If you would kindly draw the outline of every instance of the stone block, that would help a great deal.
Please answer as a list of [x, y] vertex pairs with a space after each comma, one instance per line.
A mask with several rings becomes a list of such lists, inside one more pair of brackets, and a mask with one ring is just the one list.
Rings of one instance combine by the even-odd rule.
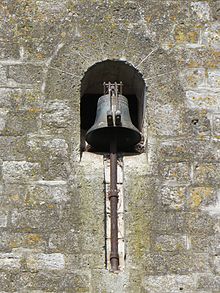
[[194, 167], [194, 182], [197, 184], [215, 186], [213, 187], [218, 187], [220, 184], [220, 164], [218, 163], [196, 163]]
[[5, 252], [9, 252], [13, 250], [24, 248], [25, 249], [44, 250], [46, 246], [46, 240], [45, 240], [43, 235], [38, 233], [15, 233], [10, 231], [3, 231], [5, 232], [0, 232], [0, 250]]
[[65, 139], [58, 138], [54, 138], [54, 136], [46, 135], [28, 135], [27, 145], [28, 149], [27, 155], [29, 160], [40, 161], [42, 168], [42, 174], [45, 180], [63, 180], [67, 179], [70, 172], [69, 153], [69, 147]]
[[218, 161], [218, 160], [220, 157], [220, 145], [218, 141], [206, 141], [208, 140], [202, 141], [194, 141], [196, 140], [189, 142], [189, 151], [192, 155], [193, 160], [196, 161], [202, 161], [211, 162]]
[[[144, 269], [147, 274], [152, 275], [175, 274], [186, 275], [198, 272], [200, 273], [207, 272], [211, 271], [208, 254], [196, 254], [198, 253], [193, 254], [189, 252], [188, 253], [170, 252], [163, 252], [156, 254], [148, 254], [144, 257], [145, 265]], [[196, 263], [195, 261], [196, 258]]]
[[[81, 221], [82, 221], [79, 208], [73, 205], [67, 204], [69, 205], [62, 206], [54, 204], [44, 204], [39, 207], [31, 209], [30, 207], [23, 207], [15, 209], [12, 212], [11, 228], [18, 232], [29, 232], [36, 233], [36, 231], [43, 234], [52, 233], [66, 233], [72, 229], [77, 229], [76, 226], [81, 228]], [[95, 225], [93, 221], [93, 225], [97, 227], [97, 223]], [[100, 228], [100, 234], [102, 231]]]
[[216, 22], [206, 27], [202, 33], [202, 45], [207, 46], [205, 47], [211, 48], [217, 51], [220, 51], [220, 34], [219, 30], [220, 26], [219, 22]]
[[217, 94], [212, 92], [204, 91], [197, 92], [193, 91], [186, 91], [186, 100], [189, 107], [189, 108], [194, 109], [198, 109], [202, 110], [203, 109], [207, 109], [210, 111], [216, 111], [217, 108], [219, 108], [219, 99]]
[[197, 50], [187, 50], [186, 55], [183, 59], [181, 58], [183, 63], [186, 68], [207, 68], [218, 69], [220, 64], [219, 58], [220, 56], [220, 51], [218, 50], [213, 49], [209, 47], [208, 48], [203, 46], [204, 47]]
[[8, 77], [18, 83], [25, 84], [39, 83], [42, 81], [43, 75], [43, 70], [41, 66], [28, 64], [18, 64], [14, 65], [11, 65], [9, 66]]
[[190, 181], [190, 167], [189, 163], [185, 162], [180, 162], [176, 163], [170, 162], [172, 163], [167, 162], [165, 163], [160, 165], [159, 170], [161, 176], [164, 183], [185, 184], [189, 183]]
[[163, 292], [166, 293], [175, 293], [183, 290], [183, 292], [192, 292], [196, 291], [197, 287], [196, 288], [197, 283], [197, 279], [196, 275], [192, 274], [193, 275], [180, 275], [172, 274], [174, 275], [156, 276], [148, 276], [144, 277], [143, 283], [146, 290], [146, 292], [155, 293]]
[[9, 136], [18, 136], [25, 135], [30, 132], [34, 132], [37, 131], [38, 127], [38, 119], [39, 113], [34, 113], [36, 112], [21, 110], [23, 111], [9, 111], [7, 114], [6, 120], [4, 123], [4, 127], [3, 134]]
[[210, 204], [203, 207], [202, 208], [203, 211], [208, 213], [210, 216], [215, 217], [217, 218], [215, 219], [217, 219], [220, 213], [220, 190], [217, 190], [216, 195], [216, 200], [214, 201]]
[[0, 272], [0, 285], [1, 291], [2, 293], [15, 292], [17, 291], [16, 284], [12, 281], [14, 281], [14, 276], [17, 275], [18, 275], [18, 271], [15, 272], [15, 270], [5, 270]]
[[186, 202], [186, 188], [182, 186], [163, 186], [161, 189], [160, 193], [158, 196], [158, 203], [162, 205], [164, 207], [173, 210], [179, 210], [184, 209]]
[[205, 86], [205, 69], [203, 68], [189, 68], [191, 69], [186, 69], [180, 72], [180, 78], [185, 90], [200, 88]]
[[151, 229], [158, 234], [167, 234], [180, 233], [184, 233], [186, 225], [186, 215], [184, 212], [177, 210], [179, 211], [172, 211], [174, 210], [166, 211], [161, 211], [156, 210], [158, 211], [154, 211], [153, 215], [151, 215]]
[[180, 134], [181, 130], [181, 127], [180, 114], [178, 110], [169, 104], [165, 105], [160, 105], [156, 104], [154, 109], [155, 113], [152, 116], [150, 128], [151, 130], [156, 132], [157, 135], [166, 136], [174, 136]]
[[26, 110], [32, 113], [37, 113], [41, 112], [43, 106], [44, 98], [43, 94], [41, 93], [39, 89], [35, 88], [31, 89], [15, 89], [11, 92], [10, 97], [11, 105], [11, 109], [25, 110]]
[[47, 135], [29, 134], [27, 140], [27, 144], [29, 152], [29, 156], [35, 160], [39, 159], [39, 157], [44, 157], [42, 156], [47, 155], [51, 158], [57, 158], [55, 157], [62, 158], [67, 158], [68, 154], [68, 145], [65, 139], [58, 138], [54, 138], [54, 136]]
[[153, 247], [155, 250], [156, 251], [161, 252], [182, 251], [186, 250], [190, 248], [190, 242], [189, 238], [185, 235], [180, 235], [176, 234], [178, 235], [160, 235], [155, 237], [155, 241], [153, 243]]
[[78, 253], [82, 252], [82, 248], [80, 244], [80, 233], [73, 228], [69, 231], [68, 231], [64, 234], [55, 233], [51, 233], [48, 244], [50, 253], [61, 252], [66, 253], [64, 254]]
[[0, 88], [0, 107], [2, 108], [6, 108], [10, 107], [12, 103], [11, 102], [11, 94], [15, 93], [13, 89], [5, 88]]
[[32, 180], [36, 180], [39, 179], [40, 175], [40, 166], [38, 163], [34, 163], [23, 161], [4, 161], [3, 164], [2, 170], [3, 174], [3, 179], [5, 182], [16, 183], [26, 183]]
[[216, 220], [206, 213], [202, 213], [192, 212], [186, 214], [186, 226], [187, 232], [188, 232], [193, 235], [199, 237], [205, 237], [210, 236], [215, 234]]
[[3, 270], [9, 270], [20, 269], [21, 267], [21, 255], [20, 255], [16, 253], [0, 253], [0, 269]]
[[66, 269], [69, 273], [73, 273], [77, 270], [83, 270], [90, 269], [94, 271], [95, 270], [102, 269], [106, 269], [106, 265], [104, 260], [103, 262], [103, 257], [105, 257], [102, 251], [101, 253], [100, 253], [95, 256], [93, 253], [87, 253], [80, 251], [82, 252], [71, 254], [66, 254], [65, 252], [65, 265]]
[[52, 181], [40, 180], [42, 181], [37, 181], [36, 183], [29, 186], [27, 190], [26, 197], [26, 205], [30, 205], [32, 206], [45, 204], [60, 204], [65, 203], [70, 201], [70, 196], [67, 191], [67, 182], [65, 181]]
[[12, 207], [23, 207], [25, 204], [26, 195], [27, 191], [27, 185], [17, 183], [12, 183], [9, 181], [8, 183], [4, 182], [3, 188], [2, 199], [2, 203], [6, 202], [5, 203], [6, 205]]
[[48, 211], [42, 208], [41, 210], [37, 209], [33, 210], [25, 209], [27, 210], [13, 210], [11, 224], [13, 229], [17, 231], [26, 232], [32, 232], [36, 230], [41, 231], [45, 233], [50, 229], [51, 229], [51, 233], [54, 229], [57, 229], [59, 225], [57, 218], [57, 213], [51, 207]]
[[215, 271], [219, 276], [220, 274], [220, 256], [215, 256], [214, 259], [214, 265]]
[[182, 139], [184, 140], [166, 140], [161, 142], [158, 147], [157, 152], [157, 158], [161, 163], [168, 162], [168, 164], [173, 161], [179, 162], [197, 161], [201, 161], [214, 162], [219, 160], [220, 154], [219, 148], [220, 146], [218, 141], [197, 140], [197, 139], [188, 140]]
[[19, 292], [29, 293], [42, 293], [49, 292], [53, 293], [58, 292], [63, 292], [61, 287], [60, 289], [59, 287], [61, 282], [64, 276], [64, 274], [58, 270], [42, 270], [36, 271], [38, 270], [28, 271], [26, 270], [20, 274], [17, 274], [13, 279], [13, 283], [17, 284], [16, 285], [16, 288], [19, 289]]
[[0, 136], [0, 158], [4, 160], [25, 160], [26, 156], [27, 149], [26, 148], [26, 138], [24, 137], [3, 136]]
[[91, 292], [90, 287], [90, 274], [85, 271], [83, 272], [76, 272], [71, 274], [69, 273], [65, 274], [60, 284], [60, 290], [66, 292], [70, 292], [72, 291], [78, 293], [83, 292], [87, 293]]
[[26, 260], [27, 268], [31, 270], [31, 271], [48, 270], [60, 270], [64, 269], [65, 265], [65, 262], [63, 254], [59, 253], [48, 254], [40, 253], [38, 254], [32, 254], [27, 256]]
[[71, 122], [71, 115], [74, 115], [71, 112], [68, 101], [61, 101], [55, 100], [53, 101], [48, 101], [46, 105], [45, 106], [45, 111], [42, 116], [42, 123], [43, 127], [47, 127], [64, 128], [68, 127]]
[[156, 196], [155, 191], [157, 188], [155, 181], [151, 176], [148, 177], [141, 172], [143, 171], [142, 166], [135, 168], [136, 172], [135, 173], [133, 168], [126, 166], [127, 173], [125, 173], [125, 180], [123, 184], [123, 189], [124, 199], [124, 206], [125, 210], [135, 214], [137, 210], [146, 214], [154, 209], [157, 204]]
[[185, 25], [184, 27], [182, 24], [175, 26], [175, 34], [174, 32], [175, 43], [179, 45], [183, 45], [188, 47], [193, 48], [197, 47], [199, 42], [199, 32], [198, 28], [192, 27]]
[[3, 132], [5, 128], [6, 124], [6, 122], [8, 110], [2, 109], [0, 109], [0, 132]]
[[201, 235], [196, 234], [192, 234], [190, 238], [191, 238], [191, 249], [196, 252], [200, 253], [201, 252], [210, 253], [211, 255], [220, 253], [220, 237], [217, 233], [217, 235], [207, 235], [204, 237], [199, 236]]
[[212, 117], [213, 121], [213, 133], [215, 137], [219, 139], [220, 137], [220, 113], [216, 113], [214, 114], [213, 115], [213, 119]]
[[207, 80], [208, 86], [214, 90], [215, 91], [219, 89], [220, 89], [220, 70], [216, 70], [212, 69], [214, 70], [208, 70], [207, 74], [208, 76], [207, 75]]
[[178, 161], [182, 160], [186, 161], [191, 158], [190, 151], [189, 153], [188, 146], [189, 144], [186, 142], [182, 140], [164, 140], [166, 141], [162, 141], [158, 148], [158, 159], [161, 161]]
[[207, 275], [203, 275], [199, 276], [198, 283], [198, 289], [207, 290], [211, 290], [211, 292], [218, 292], [220, 287], [220, 276], [218, 276], [211, 274], [205, 274]]
[[8, 217], [6, 213], [4, 213], [0, 212], [0, 227], [6, 227], [7, 225], [7, 217]]
[[9, 41], [1, 41], [0, 44], [0, 59], [3, 60], [19, 59], [20, 56], [19, 51], [19, 47], [18, 43], [14, 43]]
[[211, 10], [214, 21], [218, 21], [220, 18], [220, 2], [218, 1], [214, 1], [211, 6], [212, 9]]
[[[121, 292], [125, 293], [126, 292], [135, 292], [140, 293], [139, 289], [141, 285], [141, 280], [140, 271], [138, 271], [134, 269], [130, 269], [131, 271], [132, 278], [130, 280], [127, 273], [112, 274], [107, 270], [99, 269], [92, 271], [91, 280], [91, 286], [92, 292], [110, 292], [114, 293]], [[132, 290], [131, 291], [127, 290], [129, 285], [131, 285]], [[137, 286], [134, 285], [137, 283]], [[102, 280], [101, 282], [99, 281]]]
[[[77, 90], [75, 91], [78, 82], [78, 78], [79, 80], [82, 73], [82, 68], [75, 68], [76, 71], [74, 71], [70, 74], [68, 74], [69, 70], [67, 72], [65, 69], [60, 71], [53, 68], [49, 70], [48, 75], [48, 77], [45, 90], [47, 96], [51, 99], [67, 99], [72, 100], [75, 93], [77, 97]], [[54, 66], [59, 68], [57, 65]]]
[[7, 67], [3, 65], [0, 65], [0, 84], [6, 84], [7, 82]]
[[213, 188], [211, 187], [206, 187], [202, 186], [204, 187], [190, 187], [189, 193], [188, 204], [189, 208], [195, 209], [201, 207], [207, 206], [207, 205], [211, 204], [216, 201], [216, 193], [215, 193]]
[[196, 110], [187, 111], [185, 115], [185, 120], [187, 128], [186, 129], [188, 133], [188, 135], [190, 134], [194, 136], [197, 140], [205, 140], [205, 139], [210, 137], [211, 133], [210, 117], [205, 109], [201, 110], [196, 109]]
[[192, 10], [196, 15], [198, 19], [205, 22], [209, 20], [210, 18], [210, 10], [209, 3], [205, 1], [193, 1], [191, 4], [191, 8]]

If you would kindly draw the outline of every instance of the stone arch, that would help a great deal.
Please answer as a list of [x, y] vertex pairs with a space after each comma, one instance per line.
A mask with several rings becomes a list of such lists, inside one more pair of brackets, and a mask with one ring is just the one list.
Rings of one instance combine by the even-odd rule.
[[[100, 35], [99, 31], [96, 27], [88, 29], [86, 26], [81, 29], [80, 34], [67, 42], [56, 52], [48, 65], [47, 70], [45, 93], [47, 100], [55, 99], [62, 100], [67, 100], [71, 108], [72, 114], [74, 117], [74, 128], [76, 133], [74, 136], [74, 144], [80, 145], [80, 101], [82, 96], [81, 85], [86, 72], [98, 64], [110, 60], [133, 67], [142, 77], [143, 81], [147, 85], [148, 109], [143, 116], [142, 122], [150, 121], [150, 131], [156, 134], [160, 133], [160, 125], [166, 125], [168, 120], [172, 120], [171, 112], [175, 110], [175, 116], [177, 120], [179, 119], [182, 105], [184, 102], [183, 90], [178, 77], [178, 65], [175, 60], [175, 52], [169, 54], [156, 43], [147, 38], [140, 37], [136, 32], [118, 31], [113, 43], [105, 39], [108, 34]], [[158, 108], [160, 112], [164, 112], [164, 121], [159, 125], [156, 117]], [[105, 44], [105, 48], [100, 47], [100, 39], [103, 38], [103, 44]], [[144, 131], [145, 138], [148, 131], [145, 126]], [[175, 136], [177, 127], [172, 132]], [[162, 133], [169, 133], [165, 129]], [[168, 124], [173, 127], [172, 121]]]

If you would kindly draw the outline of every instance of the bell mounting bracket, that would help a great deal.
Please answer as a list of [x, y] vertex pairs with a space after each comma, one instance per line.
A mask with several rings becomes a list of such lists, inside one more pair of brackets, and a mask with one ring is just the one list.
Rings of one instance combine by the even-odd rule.
[[109, 95], [110, 103], [110, 108], [107, 112], [107, 124], [112, 127], [115, 126], [121, 126], [121, 112], [119, 108], [118, 98], [119, 97], [117, 96], [122, 94], [122, 90], [123, 84], [121, 81], [120, 83], [114, 82], [115, 83], [107, 82], [109, 83], [104, 82], [103, 84], [104, 90], [104, 95], [108, 94]]

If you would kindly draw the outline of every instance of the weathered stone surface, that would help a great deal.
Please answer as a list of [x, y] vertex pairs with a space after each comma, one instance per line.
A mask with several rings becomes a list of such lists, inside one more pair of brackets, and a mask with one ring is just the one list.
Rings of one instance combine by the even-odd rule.
[[0, 227], [6, 227], [7, 225], [7, 214], [5, 213], [0, 213]]
[[[204, 254], [194, 254], [174, 252], [163, 252], [158, 254], [147, 254], [145, 257], [145, 264], [144, 268], [146, 272], [150, 275], [154, 274], [155, 275], [174, 274], [178, 274], [182, 275], [187, 274], [198, 272], [202, 273], [205, 272], [210, 272], [210, 268], [209, 259], [208, 255]], [[197, 260], [195, 263], [195, 259]], [[180, 265], [181, 262], [181, 267]]]
[[3, 251], [10, 252], [14, 249], [18, 249], [22, 247], [22, 248], [33, 249], [39, 250], [40, 249], [44, 250], [46, 246], [46, 240], [44, 239], [44, 235], [37, 233], [30, 233], [26, 232], [22, 233], [7, 232], [5, 231], [0, 233], [0, 241], [1, 239], [0, 250]]
[[186, 69], [181, 72], [180, 73], [180, 77], [183, 83], [183, 85], [186, 90], [189, 89], [201, 88], [205, 86], [205, 69], [203, 68], [188, 68], [190, 69]]
[[158, 204], [162, 204], [165, 208], [176, 210], [184, 209], [184, 208], [186, 204], [186, 190], [184, 187], [178, 186], [163, 186], [161, 189], [160, 193], [158, 196]]
[[160, 173], [163, 181], [167, 183], [169, 182], [182, 184], [186, 184], [190, 182], [190, 168], [189, 164], [184, 162], [174, 163], [170, 163], [166, 162], [166, 163], [160, 166]]
[[25, 160], [26, 158], [26, 138], [24, 137], [3, 136], [2, 136], [0, 138], [0, 157], [4, 160]]
[[1, 109], [0, 112], [0, 130], [1, 132], [4, 131], [6, 123], [7, 115], [8, 111], [4, 109]]
[[217, 187], [219, 185], [220, 173], [220, 167], [219, 163], [197, 163], [199, 164], [195, 164], [194, 171], [194, 177], [195, 181], [197, 184], [210, 185]]
[[7, 115], [4, 123], [3, 134], [7, 136], [18, 136], [25, 135], [30, 132], [35, 132], [38, 128], [38, 119], [39, 113], [34, 111], [26, 111], [20, 110], [22, 111], [11, 111], [7, 112]]
[[43, 181], [39, 181], [35, 184], [28, 187], [27, 198], [27, 202], [28, 200], [30, 204], [35, 205], [41, 205], [45, 203], [50, 204], [48, 203], [54, 204], [58, 204], [65, 203], [70, 201], [70, 194], [68, 194], [67, 189], [67, 183], [64, 181], [49, 181], [41, 180]]
[[[82, 248], [81, 246], [80, 248], [80, 232], [72, 228], [71, 230], [66, 232], [65, 234], [55, 233], [50, 234], [50, 236], [48, 246], [50, 252], [64, 252], [69, 254], [70, 253], [74, 253], [79, 254]], [[73, 262], [69, 262], [73, 265], [74, 264], [74, 260]], [[67, 258], [67, 263], [69, 260], [67, 256]], [[69, 268], [71, 270], [72, 270], [70, 266]], [[74, 256], [73, 259], [75, 260]]]
[[64, 257], [62, 254], [58, 253], [54, 253], [52, 254], [41, 254], [31, 255], [27, 256], [26, 262], [27, 264], [27, 268], [34, 271], [45, 270], [61, 270], [64, 268], [65, 264]]
[[208, 290], [212, 290], [212, 292], [218, 292], [218, 291], [220, 287], [220, 277], [211, 274], [207, 274], [207, 275], [200, 276], [198, 282], [198, 289]]
[[206, 252], [212, 254], [219, 254], [220, 250], [219, 244], [220, 238], [218, 234], [216, 235], [207, 235], [204, 237], [198, 237], [198, 235], [196, 234], [192, 234], [191, 237], [191, 248], [196, 252]]
[[216, 108], [219, 108], [219, 103], [218, 94], [217, 94], [213, 92], [204, 91], [204, 90], [200, 92], [192, 91], [187, 91], [186, 94], [186, 98], [188, 106], [192, 109], [208, 109], [215, 112]]
[[7, 82], [7, 67], [2, 65], [0, 65], [0, 84], [6, 84]]
[[0, 253], [0, 269], [3, 270], [20, 269], [21, 265], [21, 255], [14, 253]]
[[1, 60], [14, 59], [18, 59], [20, 56], [19, 52], [19, 48], [18, 44], [7, 41], [1, 41], [0, 44], [0, 58]]
[[154, 231], [158, 233], [158, 232], [162, 234], [167, 233], [174, 233], [183, 232], [185, 229], [186, 219], [186, 215], [184, 212], [180, 211], [171, 211], [165, 212], [160, 211], [160, 215], [159, 217], [157, 213], [155, 210], [155, 214], [153, 214], [151, 225], [151, 226]]
[[68, 102], [64, 101], [49, 101], [45, 106], [45, 112], [43, 115], [43, 125], [50, 127], [64, 128], [68, 126], [70, 122], [70, 107], [68, 106]]
[[22, 209], [18, 210], [14, 209], [12, 213], [12, 220], [11, 227], [17, 231], [26, 232], [34, 232], [38, 231], [41, 233], [46, 233], [46, 234], [55, 232], [62, 233], [69, 231], [70, 229], [74, 229], [81, 224], [79, 220], [79, 212], [77, 211], [75, 206], [71, 207], [72, 206], [67, 206], [60, 210], [56, 205], [51, 204], [47, 205], [45, 203], [41, 208], [35, 209]]
[[155, 276], [151, 276], [145, 277], [143, 283], [144, 283], [144, 287], [146, 290], [146, 292], [150, 292], [154, 293], [161, 292], [171, 293], [178, 292], [183, 290], [185, 292], [194, 292], [197, 288], [197, 279], [196, 275], [190, 275], [192, 276], [185, 275], [179, 276], [181, 275], [177, 275], [173, 274], [175, 275]]
[[42, 71], [42, 67], [33, 65], [11, 65], [10, 67], [9, 65], [8, 77], [18, 83], [25, 83], [29, 84], [32, 83], [39, 83], [42, 81], [43, 73]]
[[185, 235], [180, 235], [176, 234], [178, 235], [161, 235], [157, 236], [153, 245], [154, 245], [154, 249], [157, 251], [165, 251], [169, 252], [174, 251], [181, 251], [189, 249], [189, 240], [187, 236]]
[[192, 187], [190, 190], [189, 195], [188, 204], [190, 208], [195, 209], [193, 208], [198, 208], [201, 206], [207, 206], [212, 203], [216, 201], [216, 195], [212, 187]]
[[[158, 1], [154, 0], [132, 1], [55, 1], [14, 0], [0, 2], [0, 178], [0, 287], [2, 292], [39, 293], [47, 292], [134, 293], [219, 293], [219, 226], [220, 204], [219, 184], [220, 142], [220, 80], [219, 1]], [[124, 223], [119, 222], [125, 226], [125, 269], [116, 275], [106, 270], [106, 256], [106, 197], [103, 181], [110, 177], [104, 170], [102, 153], [83, 151], [85, 129], [81, 120], [89, 118], [81, 111], [84, 93], [88, 94], [87, 103], [91, 94], [103, 95], [102, 82], [125, 80], [122, 93], [135, 95], [140, 102], [137, 108], [139, 114], [144, 104], [143, 118], [137, 123], [144, 135], [143, 154], [122, 154], [124, 163], [120, 163], [120, 188], [124, 197], [120, 204], [120, 211], [124, 211]], [[97, 76], [89, 77], [90, 66], [100, 64]], [[146, 84], [146, 93], [143, 98], [137, 83], [139, 79]], [[111, 60], [112, 69], [103, 66], [105, 60]], [[128, 78], [128, 71], [120, 68], [133, 68], [133, 74]], [[88, 104], [88, 115], [95, 110]], [[114, 66], [118, 61], [123, 67]]]
[[220, 43], [220, 37], [219, 30], [220, 24], [218, 23], [213, 23], [208, 27], [204, 29], [202, 36], [202, 44], [203, 44], [208, 47], [212, 47], [211, 48], [219, 51]]
[[34, 180], [39, 179], [40, 175], [40, 166], [38, 163], [34, 163], [23, 161], [4, 161], [3, 164], [2, 170], [3, 174], [3, 179], [5, 182], [16, 183], [26, 183], [30, 180]]

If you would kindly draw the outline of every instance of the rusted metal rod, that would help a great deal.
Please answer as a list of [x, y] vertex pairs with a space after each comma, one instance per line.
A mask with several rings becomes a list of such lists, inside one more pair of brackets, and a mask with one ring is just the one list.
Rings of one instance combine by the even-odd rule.
[[119, 264], [118, 243], [118, 215], [117, 210], [118, 200], [117, 179], [117, 141], [115, 137], [111, 142], [110, 145], [110, 190], [109, 197], [110, 203], [111, 225], [111, 249], [110, 256], [111, 270], [116, 272], [119, 268]]

